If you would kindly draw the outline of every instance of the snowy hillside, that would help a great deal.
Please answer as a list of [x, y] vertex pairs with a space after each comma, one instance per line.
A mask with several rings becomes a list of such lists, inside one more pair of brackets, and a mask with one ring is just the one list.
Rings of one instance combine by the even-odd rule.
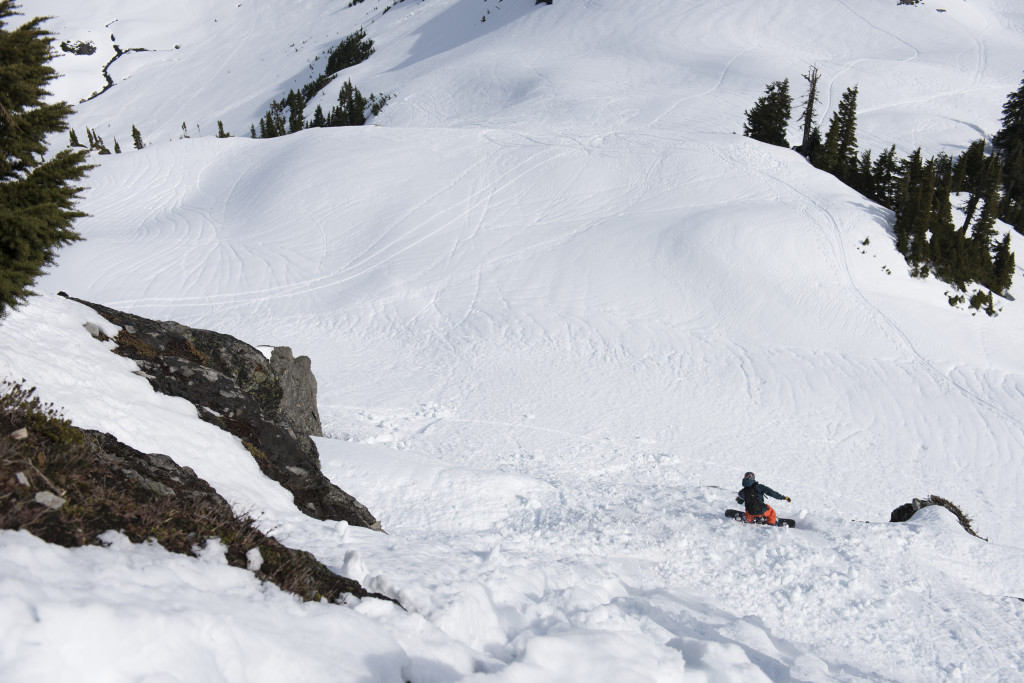
[[[554, 0], [406, 0], [398, 3], [303, 0], [282, 11], [267, 2], [22, 1], [26, 15], [50, 14], [60, 40], [94, 42], [96, 54], [59, 56], [56, 95], [77, 103], [105, 87], [102, 66], [125, 49], [108, 70], [115, 86], [78, 106], [71, 125], [119, 140], [124, 154], [96, 158], [77, 227], [86, 240], [66, 249], [37, 290], [47, 293], [0, 324], [0, 375], [25, 378], [75, 422], [186, 463], [241, 509], [261, 511], [261, 526], [367, 586], [400, 599], [407, 613], [369, 599], [349, 608], [301, 607], [218, 564], [215, 551], [195, 561], [113, 539], [117, 561], [96, 550], [56, 551], [13, 532], [0, 533], [2, 631], [15, 634], [0, 654], [13, 679], [281, 680], [278, 658], [290, 658], [310, 680], [512, 681], [639, 680], [1015, 680], [1024, 674], [1024, 532], [1014, 517], [1024, 490], [1024, 314], [1020, 276], [995, 319], [949, 307], [940, 281], [912, 279], [893, 245], [890, 214], [790, 152], [741, 137], [743, 115], [770, 81], [787, 77], [798, 94], [808, 66], [818, 64], [827, 85], [822, 122], [847, 86], [860, 85], [859, 146], [955, 154], [999, 128], [1000, 107], [1024, 69], [1024, 16], [1014, 0], [958, 0], [905, 7], [892, 0], [839, 1]], [[389, 535], [308, 520], [260, 474], [222, 464], [246, 451], [224, 435], [204, 450], [197, 419], [172, 408], [80, 328], [92, 312], [52, 295], [59, 291], [128, 311], [232, 334], [251, 343], [287, 345], [312, 359], [327, 438], [317, 441], [326, 474], [369, 507]], [[394, 96], [371, 126], [311, 130], [268, 141], [247, 138], [269, 103], [314, 78], [329, 47], [363, 26], [377, 53], [342, 74], [364, 91]], [[723, 518], [747, 469], [794, 501], [775, 508], [798, 521], [796, 531], [747, 527]], [[929, 493], [952, 499], [971, 515], [987, 543], [966, 534], [945, 511], [929, 507], [907, 524], [888, 524], [893, 508]], [[152, 634], [118, 642], [68, 641], [52, 620], [70, 617], [120, 633]], [[176, 607], [144, 590], [155, 571], [167, 595], [187, 594]], [[131, 125], [141, 129], [147, 148], [131, 150]], [[352, 642], [344, 664], [336, 664], [338, 641]], [[151, 638], [157, 658], [135, 654]], [[237, 137], [216, 139], [217, 120]], [[125, 419], [145, 404], [150, 420]], [[194, 622], [217, 637], [194, 638]], [[317, 101], [335, 101], [337, 81]], [[326, 626], [299, 630], [310, 616]], [[124, 591], [102, 589], [112, 575]]]

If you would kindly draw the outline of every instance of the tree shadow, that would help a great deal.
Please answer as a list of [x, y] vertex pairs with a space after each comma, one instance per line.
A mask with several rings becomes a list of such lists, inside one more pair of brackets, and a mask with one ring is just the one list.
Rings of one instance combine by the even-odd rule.
[[542, 5], [536, 8], [533, 4], [514, 3], [491, 0], [482, 3], [478, 0], [460, 0], [421, 26], [414, 34], [417, 38], [407, 58], [389, 71], [396, 71], [455, 49], [503, 27], [533, 11], [538, 11], [548, 6]]
[[888, 235], [895, 241], [894, 223], [895, 221], [895, 215], [893, 211], [879, 204], [864, 197], [860, 199], [851, 202], [859, 211], [870, 216], [873, 221], [885, 230]]

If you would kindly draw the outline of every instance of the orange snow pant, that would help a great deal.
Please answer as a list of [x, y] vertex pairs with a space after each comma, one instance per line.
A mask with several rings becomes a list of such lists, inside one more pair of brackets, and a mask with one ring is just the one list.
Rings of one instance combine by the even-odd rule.
[[777, 512], [770, 506], [766, 506], [766, 511], [760, 515], [752, 515], [748, 513], [745, 513], [745, 520], [749, 523], [759, 523], [771, 525], [777, 525]]

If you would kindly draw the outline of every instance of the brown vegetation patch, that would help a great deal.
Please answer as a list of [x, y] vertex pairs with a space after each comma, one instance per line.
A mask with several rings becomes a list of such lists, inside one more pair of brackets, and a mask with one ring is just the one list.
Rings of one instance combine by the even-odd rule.
[[122, 329], [115, 338], [117, 346], [115, 353], [122, 356], [134, 359], [155, 360], [158, 356], [158, 352], [154, 347], [137, 336]]
[[227, 502], [188, 468], [181, 468], [164, 455], [139, 453], [107, 434], [77, 429], [51, 405], [41, 403], [31, 389], [5, 381], [0, 383], [0, 528], [26, 530], [44, 540], [67, 547], [101, 544], [98, 535], [115, 528], [136, 543], [154, 540], [169, 551], [193, 555], [210, 539], [217, 538], [224, 544], [229, 565], [246, 568], [246, 553], [258, 547], [264, 563], [254, 575], [300, 596], [304, 600], [342, 600], [345, 594], [391, 599], [365, 591], [357, 582], [338, 576], [307, 552], [293, 550], [261, 532], [250, 518], [236, 516]]

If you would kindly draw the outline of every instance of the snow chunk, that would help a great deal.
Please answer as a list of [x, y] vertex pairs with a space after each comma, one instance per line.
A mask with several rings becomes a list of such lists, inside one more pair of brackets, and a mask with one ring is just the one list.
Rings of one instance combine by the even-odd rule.
[[[684, 659], [671, 648], [659, 646], [638, 634], [619, 632], [578, 630], [569, 632], [535, 637], [526, 640], [520, 659], [498, 673], [487, 677], [479, 675], [471, 677], [467, 681], [497, 683], [552, 683], [568, 681], [586, 681], [590, 683], [620, 683], [624, 681], [648, 681], [654, 683], [675, 683], [686, 679]], [[690, 677], [694, 682], [703, 678]]]
[[26, 532], [0, 531], [0, 662], [6, 680], [175, 680], [268, 683], [291, 680], [328, 683], [341, 680], [401, 683], [408, 658], [380, 625], [343, 606], [297, 602], [293, 596], [257, 580], [247, 570], [168, 552], [155, 543], [133, 544], [116, 531], [102, 534], [109, 546], [68, 549], [48, 544]]
[[258, 572], [262, 568], [263, 560], [259, 547], [255, 547], [246, 552], [247, 570], [254, 572]]

